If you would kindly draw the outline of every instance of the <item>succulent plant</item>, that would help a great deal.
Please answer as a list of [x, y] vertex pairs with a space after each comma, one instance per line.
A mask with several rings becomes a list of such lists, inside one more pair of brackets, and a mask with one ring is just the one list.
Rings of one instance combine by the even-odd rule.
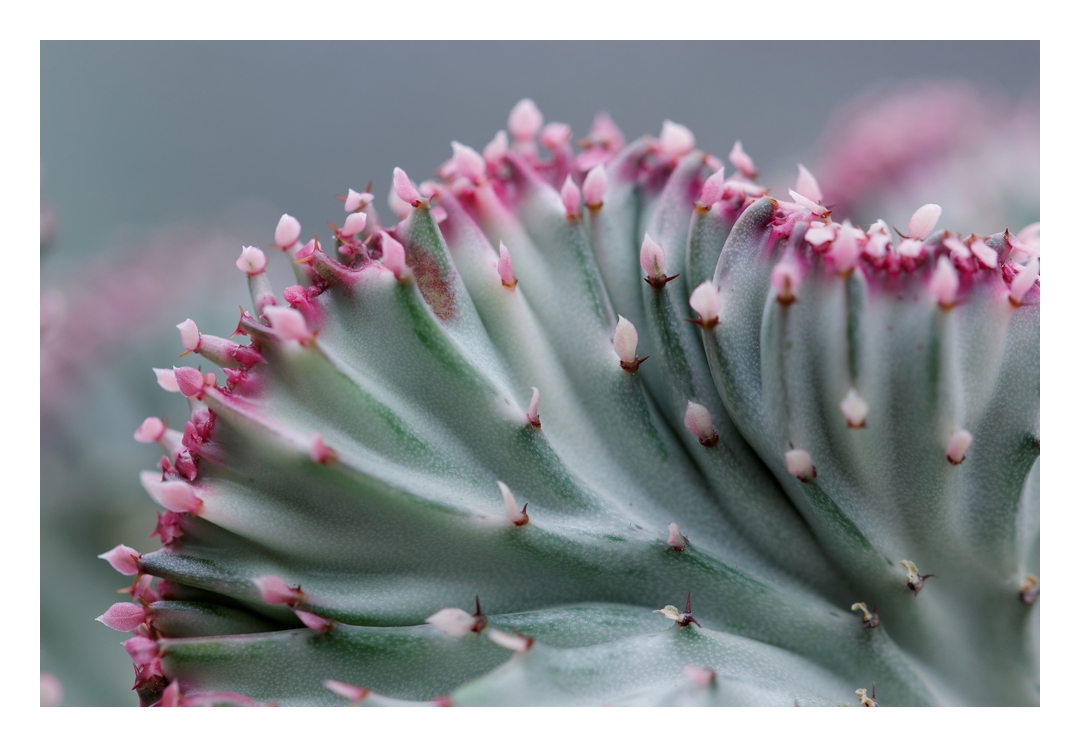
[[390, 203], [401, 219], [393, 226], [379, 222], [369, 193], [350, 190], [331, 247], [302, 238], [298, 220], [282, 215], [273, 243], [294, 265], [298, 281], [277, 298], [266, 277], [264, 252], [245, 246], [236, 265], [247, 274], [253, 303], [236, 328], [250, 343], [204, 334], [190, 318], [178, 325], [183, 348], [207, 363], [156, 370], [162, 388], [187, 398], [192, 413], [181, 432], [150, 416], [134, 435], [166, 452], [141, 483], [163, 509], [156, 533], [164, 547], [144, 555], [124, 544], [101, 556], [135, 583], [99, 620], [135, 635], [125, 642], [143, 704], [746, 704], [815, 705], [1038, 704], [1039, 268], [1037, 233], [969, 236], [934, 229], [941, 209], [924, 205], [898, 237], [881, 221], [865, 229], [833, 220], [810, 171], [781, 199], [756, 184], [754, 163], [737, 142], [730, 155], [733, 176], [677, 123], [629, 144], [602, 114], [575, 154], [568, 125], [549, 123], [527, 99], [482, 154], [458, 143], [436, 179], [418, 186], [396, 169]]

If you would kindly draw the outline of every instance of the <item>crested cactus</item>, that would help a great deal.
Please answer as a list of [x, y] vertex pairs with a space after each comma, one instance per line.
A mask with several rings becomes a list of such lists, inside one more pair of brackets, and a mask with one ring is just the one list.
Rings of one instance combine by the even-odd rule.
[[188, 399], [192, 417], [180, 430], [150, 416], [134, 436], [166, 453], [141, 483], [163, 510], [155, 533], [164, 547], [144, 554], [123, 544], [101, 556], [134, 584], [99, 620], [134, 635], [125, 642], [143, 704], [748, 704], [803, 705], [1038, 704], [1039, 251], [1035, 235], [966, 236], [935, 229], [940, 209], [927, 204], [895, 235], [882, 220], [864, 229], [833, 219], [811, 173], [802, 168], [795, 191], [778, 198], [756, 183], [754, 163], [738, 144], [731, 153], [732, 175], [680, 125], [665, 121], [661, 134], [626, 144], [612, 121], [601, 115], [575, 154], [568, 125], [549, 123], [527, 99], [482, 153], [457, 143], [435, 180], [417, 185], [396, 169], [390, 198], [397, 224], [380, 222], [368, 193], [348, 192], [344, 222], [327, 243], [303, 239], [297, 219], [283, 215], [273, 245], [291, 261], [299, 281], [277, 297], [265, 274], [266, 254], [246, 246], [237, 261], [253, 297], [236, 330], [248, 343], [206, 334], [190, 319], [179, 324], [181, 346], [206, 362], [156, 370], [162, 388]]

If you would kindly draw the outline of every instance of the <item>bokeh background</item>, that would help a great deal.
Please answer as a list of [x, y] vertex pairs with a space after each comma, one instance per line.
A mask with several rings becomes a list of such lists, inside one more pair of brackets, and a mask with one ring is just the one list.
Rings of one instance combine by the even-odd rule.
[[244, 278], [233, 265], [242, 244], [269, 246], [277, 219], [283, 211], [299, 217], [306, 235], [343, 215], [335, 195], [373, 183], [378, 207], [385, 210], [392, 168], [399, 165], [420, 182], [450, 155], [451, 139], [480, 149], [505, 123], [508, 110], [525, 95], [536, 100], [547, 119], [567, 122], [582, 136], [598, 108], [608, 110], [629, 138], [658, 130], [666, 117], [692, 128], [700, 147], [724, 157], [739, 137], [775, 192], [794, 184], [797, 163], [806, 163], [821, 180], [826, 202], [864, 225], [879, 217], [901, 228], [918, 205], [934, 200], [945, 207], [942, 225], [983, 234], [1039, 220], [1039, 46], [1037, 42], [556, 43], [104, 43], [47, 42], [41, 44], [42, 294], [41, 461], [41, 668], [60, 679], [64, 705], [135, 705], [131, 664], [118, 643], [126, 637], [92, 621], [114, 601], [124, 580], [94, 556], [122, 542], [146, 552], [153, 549], [154, 506], [139, 488], [137, 474], [160, 458], [155, 447], [135, 443], [130, 435], [148, 414], [184, 422], [183, 406], [157, 389], [150, 367], [170, 367], [182, 349], [174, 325], [190, 315], [206, 332], [229, 334], [247, 297]]

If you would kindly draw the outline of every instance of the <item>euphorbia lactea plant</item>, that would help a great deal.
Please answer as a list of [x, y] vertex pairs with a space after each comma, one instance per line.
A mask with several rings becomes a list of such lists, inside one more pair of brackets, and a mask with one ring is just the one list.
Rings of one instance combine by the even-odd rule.
[[544, 121], [534, 103], [524, 100], [482, 153], [457, 143], [435, 180], [416, 185], [399, 168], [392, 179], [393, 226], [376, 217], [370, 192], [347, 192], [343, 227], [306, 239], [296, 219], [283, 215], [272, 242], [296, 270], [297, 283], [276, 296], [265, 273], [265, 252], [245, 246], [236, 264], [248, 278], [252, 300], [231, 340], [204, 333], [193, 319], [179, 323], [181, 348], [205, 360], [155, 371], [162, 388], [188, 400], [192, 418], [179, 430], [152, 416], [135, 433], [165, 452], [141, 482], [163, 509], [156, 534], [165, 546], [147, 554], [122, 545], [101, 556], [132, 579], [131, 601], [115, 604], [99, 619], [134, 636], [126, 642], [144, 704], [885, 704], [1038, 704], [1039, 257], [1037, 234], [977, 236], [938, 230], [939, 208], [921, 206], [902, 230], [837, 220], [809, 170], [788, 195], [773, 195], [755, 182], [755, 164], [738, 143], [725, 164], [697, 148], [688, 128], [666, 121], [660, 135], [629, 143], [604, 115], [573, 151], [569, 126]]

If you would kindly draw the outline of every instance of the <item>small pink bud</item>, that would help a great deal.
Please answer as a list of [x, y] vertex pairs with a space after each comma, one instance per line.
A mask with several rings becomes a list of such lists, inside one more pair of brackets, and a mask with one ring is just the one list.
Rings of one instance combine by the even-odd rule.
[[151, 443], [156, 442], [164, 436], [166, 429], [164, 422], [160, 418], [154, 417], [147, 417], [135, 432], [134, 437], [137, 442], [144, 443]]
[[299, 239], [301, 230], [301, 225], [297, 219], [287, 214], [283, 214], [280, 219], [275, 230], [274, 238], [276, 245], [282, 248], [288, 248], [293, 246]]
[[805, 232], [805, 240], [817, 249], [835, 240], [838, 230], [838, 226], [834, 223], [818, 223], [812, 226]]
[[699, 316], [699, 324], [705, 329], [710, 329], [719, 323], [720, 299], [719, 291], [711, 281], [707, 280], [701, 283], [691, 294], [689, 298], [689, 305]]
[[458, 142], [452, 141], [453, 154], [452, 162], [458, 173], [473, 182], [478, 182], [485, 176], [486, 166], [484, 158], [473, 149]]
[[632, 365], [637, 362], [636, 349], [638, 342], [638, 334], [634, 325], [623, 317], [619, 315], [614, 335], [613, 344], [616, 353], [623, 364]]
[[750, 178], [756, 177], [757, 173], [753, 161], [750, 156], [746, 154], [740, 140], [735, 143], [732, 150], [729, 154], [729, 160], [743, 176]]
[[942, 244], [950, 253], [955, 259], [963, 260], [972, 256], [970, 249], [956, 236], [949, 235], [942, 240]]
[[972, 434], [968, 431], [964, 429], [958, 429], [952, 433], [946, 449], [946, 455], [949, 462], [954, 465], [958, 465], [962, 463], [966, 457], [966, 453], [973, 440]]
[[694, 135], [687, 127], [669, 120], [664, 120], [659, 139], [660, 153], [669, 160], [675, 160], [693, 151], [696, 143]]
[[410, 275], [409, 269], [406, 262], [406, 255], [403, 245], [384, 231], [380, 232], [382, 240], [381, 245], [383, 254], [382, 263], [385, 268], [391, 271], [398, 280], [402, 280]]
[[599, 164], [589, 171], [583, 182], [582, 189], [586, 205], [594, 210], [598, 209], [602, 206], [604, 198], [608, 185], [608, 181], [605, 168], [603, 164]]
[[130, 602], [120, 602], [114, 604], [102, 615], [94, 619], [113, 629], [123, 632], [132, 632], [146, 621], [146, 610], [142, 605]]
[[359, 193], [352, 189], [349, 189], [344, 205], [345, 212], [355, 212], [365, 207], [373, 201], [374, 196], [368, 192]]
[[823, 216], [829, 212], [825, 207], [797, 192], [789, 188], [789, 194], [793, 201], [816, 216]]
[[160, 473], [147, 470], [140, 473], [140, 482], [149, 495], [160, 505], [169, 510], [178, 513], [187, 512], [198, 515], [204, 502], [196, 496], [194, 490], [190, 484], [183, 480], [162, 480]]
[[149, 664], [159, 657], [159, 648], [157, 642], [145, 637], [137, 636], [126, 640], [122, 644], [134, 663], [140, 667]]
[[313, 461], [320, 464], [329, 465], [335, 463], [337, 459], [337, 455], [333, 448], [326, 445], [321, 435], [317, 433], [313, 435], [310, 450], [310, 455]]
[[716, 672], [711, 669], [688, 664], [682, 670], [683, 676], [690, 680], [700, 687], [706, 687], [714, 683], [716, 679]]
[[316, 240], [312, 239], [294, 253], [294, 261], [299, 262], [305, 262], [310, 261], [313, 257], [315, 252], [321, 248]]
[[303, 595], [298, 586], [294, 587], [279, 577], [272, 575], [266, 575], [253, 579], [253, 582], [258, 589], [264, 602], [271, 605], [292, 605], [303, 601]]
[[707, 408], [695, 402], [689, 401], [684, 416], [684, 424], [688, 431], [696, 437], [703, 446], [713, 446], [718, 442], [719, 437], [714, 428], [711, 416]]
[[796, 183], [795, 191], [805, 196], [809, 199], [816, 203], [822, 203], [823, 197], [821, 190], [815, 178], [809, 170], [801, 164], [798, 165], [799, 173]]
[[1024, 296], [1031, 288], [1039, 277], [1040, 267], [1040, 261], [1037, 257], [1029, 260], [1020, 272], [1016, 275], [1011, 284], [1009, 297], [1011, 302], [1014, 306], [1020, 306]]
[[724, 169], [722, 164], [712, 175], [708, 177], [703, 185], [699, 201], [703, 205], [708, 207], [722, 200], [724, 195]]
[[809, 480], [817, 476], [816, 468], [814, 466], [810, 455], [807, 451], [799, 449], [794, 449], [785, 453], [785, 463], [788, 472], [803, 482], [809, 482]]
[[514, 276], [511, 257], [507, 248], [504, 243], [500, 241], [500, 257], [497, 263], [497, 268], [502, 284], [508, 288], [514, 288], [518, 282]]
[[580, 190], [568, 174], [561, 190], [561, 198], [568, 218], [576, 218], [580, 216], [582, 194]]
[[246, 246], [242, 248], [240, 257], [236, 261], [237, 268], [249, 275], [256, 275], [263, 272], [266, 266], [267, 262], [265, 255], [259, 248], [252, 246]]
[[930, 281], [929, 288], [931, 293], [937, 301], [938, 305], [945, 310], [951, 309], [955, 303], [959, 284], [959, 275], [950, 258], [945, 256], [940, 256]]
[[661, 281], [666, 278], [666, 255], [662, 247], [658, 244], [646, 232], [639, 254], [639, 261], [642, 268], [650, 279]]
[[136, 575], [140, 573], [138, 562], [141, 558], [141, 554], [126, 545], [120, 544], [111, 550], [96, 557], [98, 557], [105, 560], [118, 572], [124, 575]]
[[182, 344], [186, 351], [191, 352], [197, 351], [199, 347], [200, 339], [199, 331], [195, 322], [189, 318], [177, 325], [176, 326], [180, 333]]
[[402, 169], [395, 167], [393, 174], [393, 190], [397, 197], [403, 202], [414, 207], [416, 207], [423, 203], [423, 199], [420, 193], [412, 183], [407, 175]]
[[901, 241], [896, 250], [898, 255], [902, 257], [912, 258], [916, 258], [922, 255], [925, 251], [925, 246], [921, 239], [912, 238], [908, 238]]
[[942, 209], [939, 205], [933, 204], [926, 204], [916, 210], [909, 220], [908, 229], [908, 238], [924, 239], [930, 235], [938, 221], [942, 213]]
[[539, 141], [541, 145], [553, 151], [558, 149], [570, 143], [572, 136], [572, 130], [569, 124], [557, 122], [553, 122], [546, 125], [540, 132]]
[[348, 215], [341, 230], [341, 236], [350, 237], [363, 231], [367, 222], [367, 214], [362, 212], [353, 212]]
[[158, 385], [164, 390], [168, 392], [180, 392], [179, 387], [177, 383], [174, 371], [171, 369], [163, 369], [153, 368]]
[[58, 678], [47, 672], [40, 672], [40, 707], [57, 707], [61, 705], [63, 701], [63, 688]]
[[543, 115], [531, 99], [525, 98], [518, 102], [512, 109], [508, 118], [508, 130], [515, 141], [522, 142], [532, 141], [543, 125]]
[[800, 275], [797, 264], [790, 257], [786, 257], [773, 267], [769, 280], [776, 294], [776, 301], [785, 307], [796, 300], [796, 292], [800, 279]]
[[362, 701], [370, 692], [370, 690], [335, 680], [328, 679], [323, 682], [324, 687], [354, 703]]
[[527, 420], [530, 424], [537, 428], [541, 427], [541, 423], [538, 414], [539, 392], [538, 388], [534, 387], [532, 389], [533, 393], [530, 402], [528, 410], [526, 414]]
[[461, 637], [474, 632], [477, 621], [473, 614], [458, 608], [443, 608], [424, 620], [441, 631], [454, 637]]
[[312, 336], [302, 314], [297, 310], [290, 307], [274, 306], [268, 306], [263, 311], [264, 316], [269, 320], [271, 328], [284, 340], [304, 343], [309, 342]]
[[206, 382], [201, 372], [194, 368], [190, 367], [174, 367], [174, 373], [179, 391], [186, 397], [195, 397], [201, 394], [206, 385]]
[[520, 510], [517, 508], [515, 499], [512, 493], [506, 484], [501, 481], [496, 482], [502, 494], [506, 514], [508, 519], [516, 526], [523, 526], [529, 523], [530, 517], [526, 514], [527, 504]]
[[840, 409], [846, 420], [849, 428], [856, 429], [864, 427], [868, 413], [868, 406], [866, 402], [857, 392], [855, 388], [850, 388], [848, 392], [840, 404]]
[[159, 702], [159, 707], [179, 707], [181, 704], [182, 696], [179, 685], [179, 680], [173, 680], [165, 689]]
[[488, 628], [487, 633], [489, 637], [493, 642], [502, 647], [518, 653], [523, 653], [529, 650], [533, 644], [533, 639], [527, 636], [510, 634], [493, 628]]
[[304, 625], [308, 628], [322, 632], [328, 632], [336, 626], [334, 621], [303, 610], [295, 609], [293, 611]]
[[986, 244], [982, 239], [977, 238], [971, 243], [970, 248], [972, 253], [983, 267], [988, 268], [993, 268], [997, 266], [998, 262], [998, 256], [997, 252]]
[[508, 139], [506, 131], [500, 130], [483, 150], [483, 156], [486, 162], [494, 166], [498, 166], [505, 158], [509, 149]]
[[677, 524], [673, 522], [668, 527], [669, 532], [667, 540], [667, 544], [674, 550], [678, 552], [683, 552], [687, 547], [687, 542], [686, 537], [682, 535]]
[[829, 256], [834, 262], [837, 270], [840, 274], [845, 275], [853, 269], [860, 254], [859, 240], [864, 237], [861, 231], [845, 221], [838, 231], [837, 236], [830, 247]]

